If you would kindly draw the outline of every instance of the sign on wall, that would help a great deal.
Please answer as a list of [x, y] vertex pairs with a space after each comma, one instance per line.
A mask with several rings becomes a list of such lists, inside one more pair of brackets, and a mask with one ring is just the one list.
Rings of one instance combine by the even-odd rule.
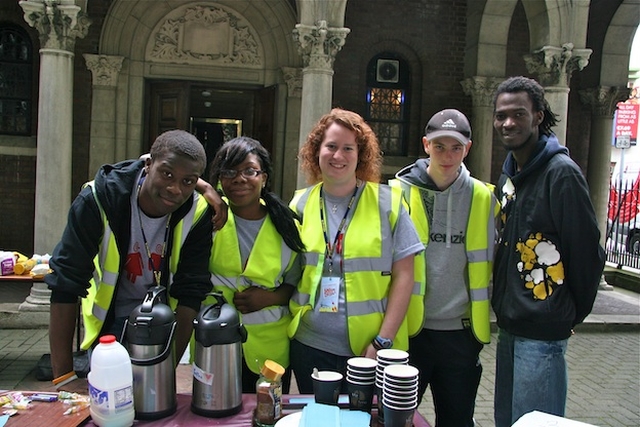
[[640, 104], [624, 103], [619, 103], [618, 102], [614, 120], [614, 138], [613, 145], [617, 148], [628, 148], [633, 145], [637, 145], [638, 133], [638, 120], [640, 112]]

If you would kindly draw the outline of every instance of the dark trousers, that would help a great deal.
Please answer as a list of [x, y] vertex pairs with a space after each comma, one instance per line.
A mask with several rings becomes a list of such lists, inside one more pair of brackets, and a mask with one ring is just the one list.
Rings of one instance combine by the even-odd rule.
[[477, 341], [469, 329], [450, 331], [439, 331], [423, 329], [419, 334], [409, 340], [409, 363], [420, 370], [419, 387], [419, 399], [423, 396], [428, 385], [430, 387], [434, 403], [436, 418], [436, 427], [473, 427], [473, 417], [476, 395], [482, 372], [482, 367], [479, 357], [483, 345]]
[[[346, 377], [346, 372], [347, 360], [353, 356], [340, 356], [311, 347], [305, 345], [294, 339], [290, 345], [290, 359], [291, 367], [295, 376], [298, 389], [301, 394], [313, 394], [313, 382], [311, 376], [314, 367], [320, 371], [325, 370], [336, 371], [341, 373]], [[343, 379], [341, 389], [342, 394], [347, 392], [346, 379]]]

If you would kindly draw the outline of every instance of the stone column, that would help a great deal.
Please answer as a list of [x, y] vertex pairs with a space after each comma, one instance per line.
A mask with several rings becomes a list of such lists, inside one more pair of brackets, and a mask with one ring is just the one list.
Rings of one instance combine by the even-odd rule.
[[297, 158], [300, 134], [299, 128], [301, 119], [302, 75], [302, 68], [282, 67], [283, 75], [288, 88], [287, 95], [286, 132], [284, 140], [283, 154], [281, 160], [283, 166], [282, 173], [282, 184], [281, 193], [283, 200], [288, 201], [292, 196], [296, 189], [298, 165]]
[[571, 74], [576, 70], [580, 71], [587, 65], [592, 49], [575, 49], [573, 43], [565, 43], [561, 47], [545, 46], [524, 58], [528, 71], [538, 75], [539, 82], [545, 87], [546, 98], [553, 112], [558, 115], [559, 122], [553, 129], [561, 145], [566, 145], [566, 135], [568, 111], [568, 97]]
[[628, 98], [629, 89], [625, 88], [604, 86], [580, 91], [581, 102], [591, 107], [592, 113], [588, 161], [587, 178], [589, 184], [591, 197], [595, 210], [601, 232], [601, 243], [604, 247], [606, 242], [607, 222], [607, 215], [610, 181], [610, 165], [614, 114], [617, 103]]
[[38, 30], [40, 37], [40, 63], [37, 142], [34, 237], [34, 251], [41, 254], [50, 253], [58, 241], [66, 224], [67, 214], [71, 199], [71, 190], [73, 111], [73, 65], [75, 41], [76, 37], [85, 37], [90, 22], [73, 0], [24, 0], [19, 2], [24, 12], [24, 17], [27, 23]]
[[[331, 109], [332, 91], [333, 63], [336, 55], [341, 49], [350, 30], [346, 28], [329, 28], [326, 21], [322, 20], [313, 26], [298, 23], [293, 31], [293, 38], [297, 43], [299, 52], [303, 57], [301, 113], [299, 142], [300, 146], [305, 142], [308, 133], [319, 118]], [[299, 188], [307, 185], [301, 173], [298, 173], [297, 184]]]
[[87, 67], [92, 73], [93, 78], [92, 95], [92, 112], [90, 138], [89, 173], [88, 179], [92, 179], [95, 173], [102, 164], [116, 162], [116, 90], [118, 75], [122, 67], [124, 57], [104, 55], [84, 54]]
[[473, 176], [485, 182], [491, 182], [493, 138], [493, 97], [498, 85], [503, 79], [492, 77], [473, 76], [461, 82], [464, 92], [472, 97], [473, 108], [472, 109], [472, 147], [465, 161], [465, 163]]
[[[68, 211], [71, 201], [73, 98], [73, 65], [75, 41], [76, 37], [84, 37], [87, 33], [90, 22], [73, 0], [24, 0], [19, 2], [24, 12], [24, 18], [27, 23], [38, 30], [40, 38], [40, 63], [37, 142], [34, 234], [34, 252], [40, 254], [50, 253], [59, 240], [66, 223]], [[35, 282], [27, 299], [20, 306], [20, 310], [33, 311], [48, 311], [50, 293], [43, 282]]]

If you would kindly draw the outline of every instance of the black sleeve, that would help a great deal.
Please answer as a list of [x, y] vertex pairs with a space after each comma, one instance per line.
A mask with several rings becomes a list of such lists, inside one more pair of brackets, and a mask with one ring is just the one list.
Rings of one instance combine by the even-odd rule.
[[557, 222], [556, 228], [560, 231], [561, 246], [562, 250], [561, 254], [565, 272], [565, 279], [575, 305], [576, 315], [573, 322], [574, 326], [582, 322], [591, 311], [595, 300], [604, 266], [605, 258], [604, 250], [600, 244], [600, 231], [586, 181], [578, 167], [573, 168], [566, 168], [553, 186], [560, 191], [552, 199], [552, 219]]
[[100, 212], [93, 196], [91, 188], [87, 187], [83, 189], [73, 202], [68, 214], [68, 220], [60, 241], [54, 249], [49, 263], [52, 272], [44, 276], [44, 280], [52, 291], [51, 302], [69, 303], [77, 301], [77, 297], [86, 297], [94, 269], [93, 259], [98, 252], [103, 233], [103, 227]]
[[176, 273], [170, 288], [170, 295], [178, 300], [178, 304], [199, 311], [201, 302], [212, 288], [209, 270], [209, 261], [212, 244], [212, 211], [209, 206], [206, 211], [190, 231], [182, 247]]

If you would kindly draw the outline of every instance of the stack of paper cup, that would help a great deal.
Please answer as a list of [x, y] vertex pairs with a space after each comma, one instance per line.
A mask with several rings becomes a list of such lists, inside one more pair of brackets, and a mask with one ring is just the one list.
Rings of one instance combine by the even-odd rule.
[[409, 356], [406, 351], [394, 349], [382, 349], [377, 352], [377, 356], [376, 379], [375, 383], [379, 390], [383, 390], [384, 371], [385, 367], [395, 364], [408, 365]]
[[408, 365], [390, 365], [384, 368], [384, 377], [382, 397], [383, 410], [385, 427], [403, 427], [412, 425], [413, 415], [418, 403], [418, 391], [419, 371], [416, 367]]
[[384, 370], [387, 366], [394, 365], [408, 365], [409, 355], [406, 351], [395, 349], [382, 349], [377, 351], [376, 382], [375, 380], [379, 424], [384, 424], [384, 414], [383, 410], [382, 397], [384, 378]]
[[371, 412], [371, 407], [374, 391], [374, 386], [376, 378], [376, 371], [377, 361], [373, 359], [362, 357], [353, 357], [347, 360], [347, 369], [346, 373], [349, 396], [349, 406], [351, 410], [359, 410], [367, 412]]
[[376, 377], [376, 370], [377, 362], [376, 360], [364, 357], [353, 357], [347, 360], [347, 381], [358, 384], [358, 383], [367, 384], [374, 384]]

